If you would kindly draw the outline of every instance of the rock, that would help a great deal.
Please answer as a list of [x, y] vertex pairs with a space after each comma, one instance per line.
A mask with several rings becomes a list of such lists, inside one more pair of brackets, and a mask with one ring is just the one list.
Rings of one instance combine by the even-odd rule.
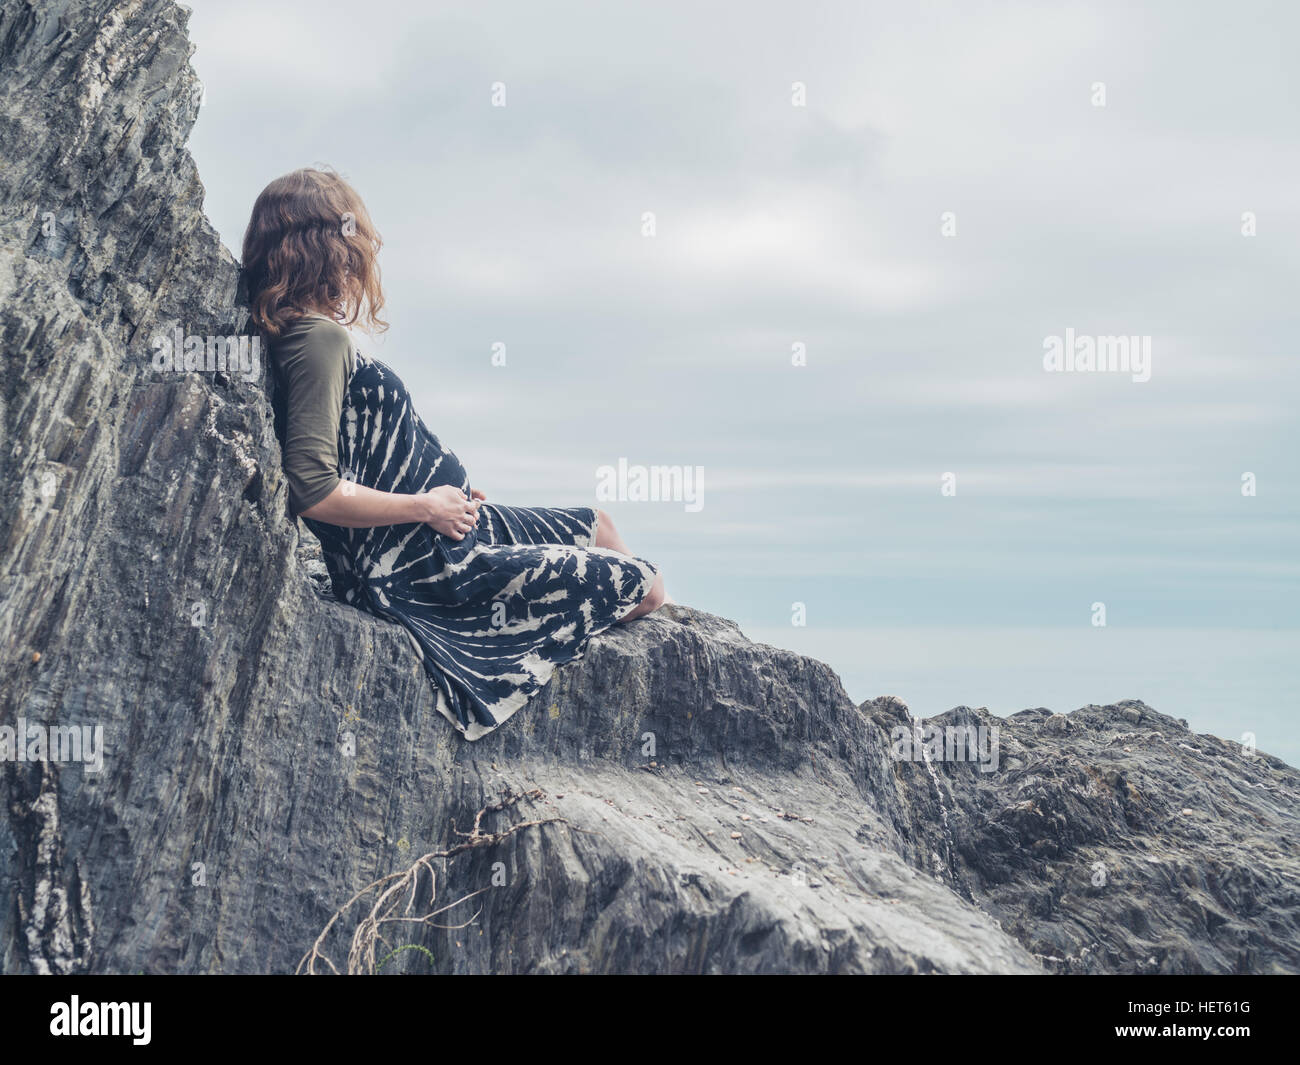
[[[1300, 796], [1300, 774], [1274, 757], [1244, 753], [1239, 743], [1198, 735], [1195, 756], [1177, 739], [1190, 737], [1184, 724], [1133, 701], [1111, 707], [1089, 706], [1067, 715], [1071, 728], [1061, 735], [1033, 726], [1036, 719], [1019, 713], [1003, 721], [981, 712], [978, 719], [999, 729], [1002, 761], [1020, 763], [1010, 771], [983, 773], [971, 763], [936, 764], [955, 857], [950, 864], [956, 885], [1041, 959], [1057, 972], [1290, 973], [1300, 971], [1300, 863], [1295, 842]], [[903, 764], [922, 811], [930, 809], [936, 783], [911, 764]], [[1121, 729], [1128, 744], [1120, 750], [1112, 741]]]
[[[198, 105], [184, 10], [169, 0], [108, 3], [0, 1], [0, 330], [8, 367], [1, 398], [6, 437], [0, 546], [1, 726], [103, 728], [103, 771], [74, 760], [12, 761], [0, 765], [0, 954], [5, 972], [293, 972], [337, 908], [368, 883], [430, 857], [443, 924], [408, 936], [426, 949], [372, 960], [382, 971], [509, 972], [786, 972], [1297, 971], [1296, 771], [1263, 754], [1247, 760], [1222, 741], [1197, 736], [1198, 755], [1164, 740], [1187, 730], [1138, 703], [1083, 708], [1049, 729], [1050, 710], [1027, 711], [1004, 721], [961, 707], [936, 723], [1001, 729], [1001, 767], [893, 759], [890, 730], [913, 725], [905, 703], [889, 696], [855, 708], [826, 664], [746, 640], [731, 621], [676, 607], [600, 636], [507, 726], [476, 744], [464, 744], [438, 714], [406, 631], [331, 601], [316, 545], [289, 520], [265, 383], [226, 371], [179, 373], [153, 369], [154, 339], [175, 329], [210, 338], [247, 333], [234, 262], [201, 213], [202, 187], [184, 145]], [[339, 964], [347, 946], [336, 934], [321, 946]], [[1184, 805], [1214, 816], [1179, 819]]]

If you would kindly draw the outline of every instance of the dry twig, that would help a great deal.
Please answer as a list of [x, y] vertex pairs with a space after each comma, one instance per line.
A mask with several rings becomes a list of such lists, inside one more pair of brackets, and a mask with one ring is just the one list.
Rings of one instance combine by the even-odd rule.
[[[432, 864], [435, 859], [445, 859], [470, 850], [494, 845], [523, 829], [549, 823], [564, 822], [563, 818], [544, 818], [519, 822], [499, 832], [484, 832], [481, 826], [484, 815], [516, 806], [523, 799], [537, 800], [546, 797], [540, 788], [521, 793], [507, 792], [501, 801], [485, 806], [476, 813], [471, 831], [459, 832], [452, 820], [452, 832], [462, 840], [447, 848], [423, 854], [404, 870], [396, 871], [367, 884], [334, 913], [296, 969], [297, 974], [319, 975], [325, 965], [336, 975], [339, 971], [324, 949], [325, 942], [335, 927], [358, 902], [373, 892], [375, 899], [369, 910], [354, 929], [348, 954], [346, 971], [349, 975], [373, 974], [377, 971], [376, 954], [380, 944], [389, 946], [382, 933], [386, 925], [412, 924], [454, 929], [466, 927], [476, 919], [481, 909], [460, 925], [442, 925], [435, 923], [433, 919], [488, 889], [483, 887], [446, 905], [417, 916], [411, 916], [417, 902], [421, 871], [427, 871], [429, 879], [429, 907], [434, 904], [436, 896], [436, 873]], [[400, 915], [396, 911], [404, 896], [409, 896]]]

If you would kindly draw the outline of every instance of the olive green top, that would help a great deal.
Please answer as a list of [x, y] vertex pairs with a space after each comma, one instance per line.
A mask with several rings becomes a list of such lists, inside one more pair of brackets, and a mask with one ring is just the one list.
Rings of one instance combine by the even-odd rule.
[[285, 393], [285, 428], [283, 446], [283, 466], [288, 483], [290, 510], [295, 516], [328, 496], [340, 481], [338, 454], [339, 428], [344, 397], [354, 364], [352, 345], [348, 332], [341, 325], [319, 314], [307, 314], [288, 325], [269, 345], [273, 362]]

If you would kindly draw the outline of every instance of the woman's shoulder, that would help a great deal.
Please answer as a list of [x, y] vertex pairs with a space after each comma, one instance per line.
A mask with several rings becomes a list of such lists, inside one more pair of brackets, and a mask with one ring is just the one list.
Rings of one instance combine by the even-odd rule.
[[271, 349], [279, 361], [284, 362], [306, 359], [313, 362], [339, 360], [350, 361], [353, 346], [349, 332], [338, 322], [318, 314], [304, 314], [287, 324], [271, 343]]
[[306, 336], [321, 338], [346, 338], [350, 336], [347, 330], [342, 324], [335, 320], [314, 312], [300, 315], [289, 321], [281, 331], [275, 342], [285, 341], [291, 338]]

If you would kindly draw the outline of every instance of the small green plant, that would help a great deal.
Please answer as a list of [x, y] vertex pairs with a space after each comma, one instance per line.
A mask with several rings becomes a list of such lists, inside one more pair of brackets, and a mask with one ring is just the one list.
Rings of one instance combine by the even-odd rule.
[[431, 967], [435, 964], [434, 954], [425, 947], [417, 944], [409, 944], [392, 951], [375, 965], [376, 972], [384, 967], [387, 962], [396, 956], [406, 951], [414, 950], [419, 952], [426, 956]]

